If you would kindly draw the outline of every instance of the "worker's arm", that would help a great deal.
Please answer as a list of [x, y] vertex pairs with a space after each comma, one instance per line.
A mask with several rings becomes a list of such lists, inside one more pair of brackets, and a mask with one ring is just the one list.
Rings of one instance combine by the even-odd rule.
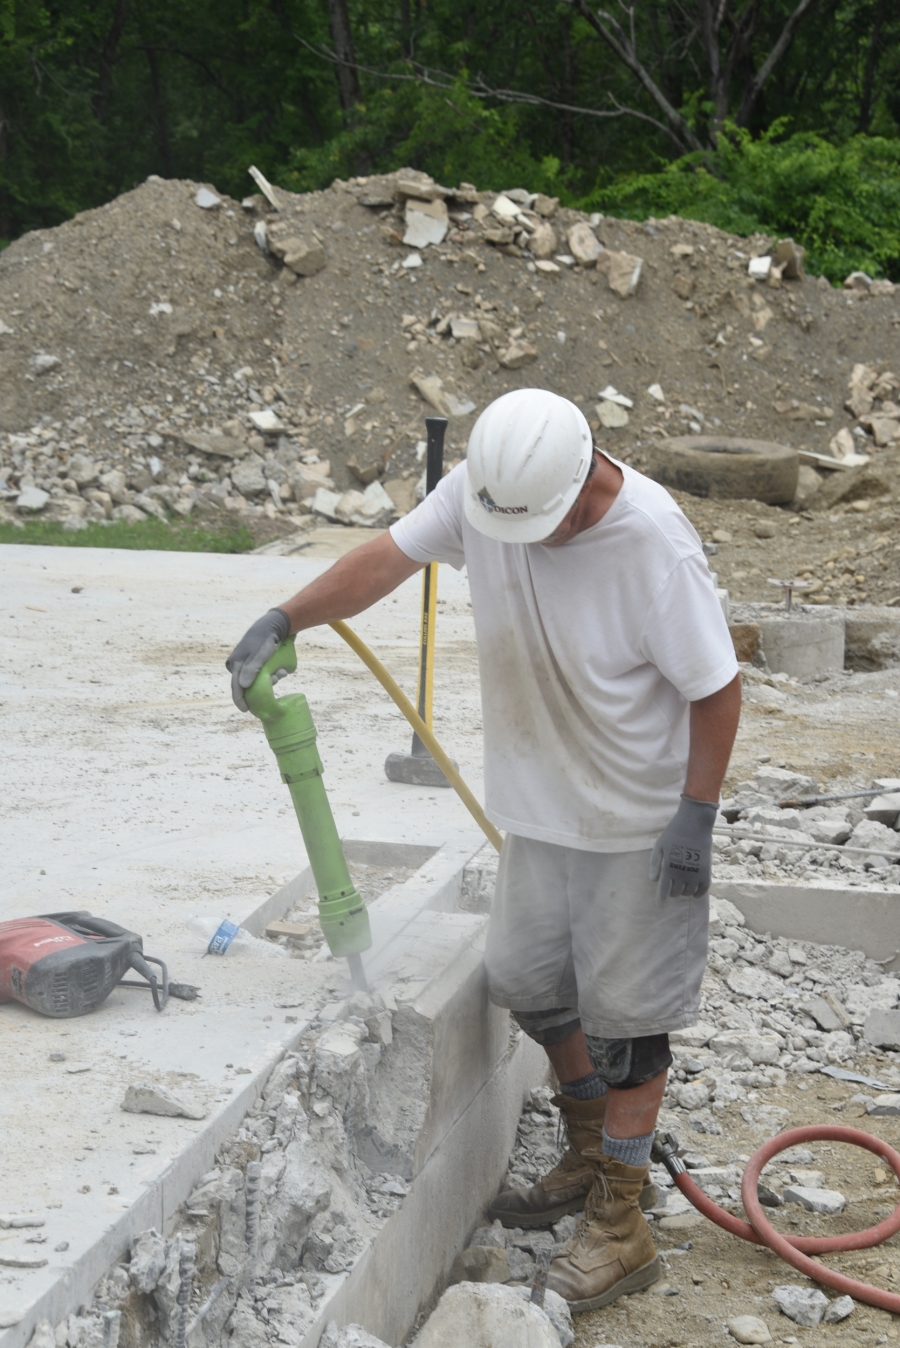
[[[395, 544], [389, 533], [385, 533], [348, 553], [291, 599], [267, 612], [248, 629], [226, 660], [226, 667], [231, 674], [232, 696], [236, 706], [243, 711], [248, 710], [243, 692], [252, 684], [262, 667], [288, 635], [317, 625], [352, 616], [367, 608], [389, 593], [423, 565], [412, 560]], [[278, 670], [272, 677], [278, 679], [286, 671]]]
[[380, 536], [350, 551], [319, 577], [279, 607], [287, 616], [292, 634], [325, 623], [354, 616], [387, 595], [421, 568], [422, 564], [409, 558], [394, 541], [389, 532], [385, 531]]
[[741, 705], [741, 678], [737, 674], [732, 681], [714, 694], [690, 704], [690, 736], [688, 764], [684, 792], [677, 812], [657, 841], [651, 857], [651, 879], [659, 881], [659, 897], [700, 895], [708, 891], [711, 882], [712, 836], [718, 809], [719, 795], [737, 730]]
[[689, 756], [684, 791], [686, 796], [701, 801], [718, 802], [739, 722], [742, 694], [740, 674], [714, 694], [690, 704], [690, 733]]

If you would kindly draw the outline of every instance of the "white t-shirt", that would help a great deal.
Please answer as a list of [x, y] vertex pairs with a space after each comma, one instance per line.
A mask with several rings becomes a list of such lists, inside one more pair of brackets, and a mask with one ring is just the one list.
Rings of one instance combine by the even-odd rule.
[[619, 462], [625, 480], [613, 504], [599, 522], [560, 547], [495, 542], [473, 528], [465, 518], [463, 505], [466, 464], [454, 468], [420, 506], [391, 527], [392, 538], [416, 562], [446, 561], [458, 569], [467, 565], [478, 649], [483, 709], [486, 813], [497, 826], [518, 835], [586, 850], [616, 852], [650, 848], [677, 808], [687, 766], [689, 702], [713, 694], [732, 680], [738, 669], [731, 639], [697, 533], [664, 488]]

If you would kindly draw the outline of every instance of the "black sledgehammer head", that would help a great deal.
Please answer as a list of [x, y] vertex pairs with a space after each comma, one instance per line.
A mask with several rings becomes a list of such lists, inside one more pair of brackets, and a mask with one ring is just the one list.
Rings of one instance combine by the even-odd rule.
[[[422, 745], [422, 752], [405, 754], [391, 753], [385, 761], [385, 772], [388, 779], [392, 781], [428, 787], [448, 787], [450, 784], [435, 760]], [[458, 768], [458, 764], [452, 760], [454, 768]]]

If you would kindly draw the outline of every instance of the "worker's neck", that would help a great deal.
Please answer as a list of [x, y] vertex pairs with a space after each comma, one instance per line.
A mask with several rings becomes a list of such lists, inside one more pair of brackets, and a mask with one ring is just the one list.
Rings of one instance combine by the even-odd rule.
[[621, 469], [604, 454], [598, 450], [595, 470], [584, 494], [583, 507], [584, 522], [580, 521], [576, 532], [581, 532], [599, 522], [612, 506], [624, 482], [624, 476]]
[[597, 524], [606, 514], [614, 502], [624, 482], [624, 476], [620, 468], [601, 452], [597, 450], [596, 465], [592, 476], [582, 489], [573, 507], [550, 537], [542, 541], [542, 546], [557, 547], [564, 545], [581, 533]]

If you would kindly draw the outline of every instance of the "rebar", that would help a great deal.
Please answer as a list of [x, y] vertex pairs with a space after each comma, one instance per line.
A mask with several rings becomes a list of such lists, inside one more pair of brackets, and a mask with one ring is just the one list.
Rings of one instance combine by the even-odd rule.
[[259, 1248], [259, 1224], [261, 1197], [261, 1181], [262, 1165], [260, 1161], [249, 1162], [247, 1166], [245, 1192], [245, 1238], [250, 1261], [249, 1280], [251, 1285], [255, 1282]]
[[178, 1313], [173, 1341], [174, 1348], [185, 1348], [189, 1307], [193, 1286], [196, 1252], [195, 1242], [186, 1241], [181, 1244], [179, 1259], [179, 1284], [176, 1300]]
[[854, 847], [839, 844], [810, 841], [800, 839], [794, 840], [788, 837], [772, 837], [733, 827], [714, 826], [713, 832], [716, 837], [794, 847], [804, 850], [815, 851], [824, 850], [850, 855], [870, 855], [879, 856], [891, 861], [900, 860], [900, 852], [888, 851], [878, 846]]
[[118, 1348], [121, 1319], [121, 1313], [117, 1311], [105, 1311], [103, 1315], [103, 1348]]
[[209, 1294], [196, 1313], [186, 1331], [186, 1337], [190, 1337], [193, 1331], [206, 1317], [222, 1293], [230, 1283], [230, 1277], [222, 1277], [213, 1287]]

